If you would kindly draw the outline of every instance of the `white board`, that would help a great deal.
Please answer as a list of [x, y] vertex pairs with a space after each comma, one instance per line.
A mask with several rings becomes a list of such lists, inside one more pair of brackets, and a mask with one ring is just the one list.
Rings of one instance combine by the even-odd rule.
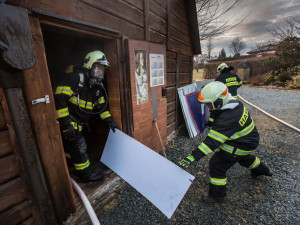
[[170, 219], [195, 177], [193, 176], [182, 169], [175, 164], [149, 148], [117, 129], [115, 133], [110, 130], [110, 132], [100, 161], [110, 168], [151, 202], [163, 213]]

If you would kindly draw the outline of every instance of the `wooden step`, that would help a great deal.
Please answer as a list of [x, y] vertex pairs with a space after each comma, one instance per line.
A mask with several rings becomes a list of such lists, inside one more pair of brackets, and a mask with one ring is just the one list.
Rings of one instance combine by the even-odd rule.
[[[81, 183], [78, 177], [74, 176], [74, 171], [70, 172], [71, 177], [76, 181], [85, 194], [89, 200], [95, 212], [101, 212], [101, 209], [116, 197], [122, 188], [125, 183], [125, 181], [112, 171], [106, 167], [103, 172], [104, 176], [104, 180], [97, 182]], [[64, 225], [83, 224], [87, 224], [90, 220], [87, 212], [81, 200], [75, 190], [74, 190], [76, 201], [76, 207], [77, 209], [75, 213], [69, 216], [67, 220], [63, 223]]]

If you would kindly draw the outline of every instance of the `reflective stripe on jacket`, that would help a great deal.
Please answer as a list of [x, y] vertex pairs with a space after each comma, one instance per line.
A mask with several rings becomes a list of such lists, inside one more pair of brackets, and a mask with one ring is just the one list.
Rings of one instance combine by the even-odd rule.
[[234, 98], [237, 98], [237, 89], [242, 85], [242, 81], [241, 80], [238, 76], [237, 74], [229, 72], [225, 72], [227, 73], [220, 74], [215, 80], [215, 81], [219, 81], [223, 83], [227, 86], [229, 91]]
[[[103, 91], [100, 87], [91, 87], [89, 83], [89, 77], [84, 70], [84, 80], [83, 87], [79, 88], [80, 78], [79, 72], [83, 71], [75, 71], [70, 73], [64, 74], [65, 78], [59, 84], [56, 89], [54, 96], [58, 119], [60, 123], [61, 127], [66, 127], [70, 125], [72, 120], [74, 122], [72, 118], [76, 118], [76, 122], [79, 122], [84, 124], [87, 123], [91, 115], [86, 112], [96, 112], [100, 110], [105, 104], [105, 99]], [[111, 117], [107, 105], [99, 115], [101, 119]], [[79, 98], [77, 97], [79, 92]]]
[[254, 122], [251, 117], [246, 107], [242, 103], [237, 100], [229, 100], [231, 101], [220, 110], [216, 110], [212, 111], [211, 116], [214, 120], [211, 128], [206, 138], [198, 147], [196, 155], [200, 155], [200, 151], [204, 155], [208, 155], [218, 148], [229, 153], [242, 156], [251, 153], [258, 146], [259, 142], [259, 135], [255, 126]]

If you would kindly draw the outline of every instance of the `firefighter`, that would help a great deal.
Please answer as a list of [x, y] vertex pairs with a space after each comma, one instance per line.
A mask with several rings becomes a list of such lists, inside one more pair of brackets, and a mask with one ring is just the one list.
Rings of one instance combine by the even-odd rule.
[[229, 91], [234, 98], [237, 99], [237, 90], [242, 84], [242, 82], [238, 75], [234, 73], [230, 72], [230, 71], [234, 69], [232, 66], [228, 67], [229, 66], [225, 63], [223, 63], [218, 66], [217, 71], [218, 77], [214, 80], [222, 82], [227, 86]]
[[226, 85], [219, 81], [215, 81], [206, 85], [200, 92], [198, 97], [198, 101], [208, 106], [214, 119], [212, 122], [212, 127], [204, 141], [189, 155], [180, 161], [179, 165], [184, 168], [188, 168], [190, 164], [213, 152], [215, 149], [219, 148], [219, 151], [215, 152], [209, 163], [209, 173], [210, 179], [208, 195], [203, 195], [202, 200], [209, 203], [220, 202], [224, 202], [227, 200], [226, 195], [226, 186], [227, 180], [226, 173], [234, 164], [238, 163], [242, 166], [250, 169], [253, 177], [259, 176], [261, 175], [272, 176], [272, 173], [265, 163], [261, 162], [259, 158], [251, 154], [257, 147], [259, 144], [259, 134], [255, 125], [247, 109], [242, 103], [231, 96]]
[[71, 161], [82, 182], [95, 182], [103, 179], [103, 175], [92, 170], [87, 152], [87, 148], [86, 139], [89, 132], [88, 123], [91, 115], [99, 115], [102, 120], [106, 122], [114, 132], [117, 127], [116, 123], [113, 121], [107, 105], [108, 101], [107, 93], [102, 83], [104, 78], [105, 70], [110, 66], [105, 55], [100, 51], [94, 51], [87, 54], [84, 61], [83, 67], [79, 66], [70, 67], [66, 70], [65, 79], [58, 85], [54, 96], [57, 114], [60, 126], [65, 151], [68, 163]]

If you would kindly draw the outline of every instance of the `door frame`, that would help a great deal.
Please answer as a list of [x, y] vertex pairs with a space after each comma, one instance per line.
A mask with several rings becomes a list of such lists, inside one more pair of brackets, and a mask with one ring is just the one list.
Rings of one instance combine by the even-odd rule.
[[[33, 39], [34, 48], [36, 53], [37, 61], [33, 68], [23, 72], [24, 90], [25, 98], [32, 124], [40, 156], [52, 201], [59, 221], [63, 220], [71, 213], [75, 211], [76, 207], [75, 197], [72, 187], [67, 165], [65, 159], [63, 147], [60, 135], [59, 125], [58, 125], [52, 90], [46, 57], [41, 25], [47, 25], [72, 31], [103, 39], [105, 39], [105, 44], [115, 49], [107, 55], [114, 56], [111, 62], [113, 70], [108, 72], [108, 84], [110, 79], [117, 81], [118, 88], [108, 85], [109, 100], [114, 106], [110, 112], [121, 130], [125, 128], [125, 132], [129, 129], [127, 120], [128, 108], [123, 102], [126, 102], [126, 95], [122, 98], [122, 94], [126, 85], [126, 75], [124, 61], [124, 49], [123, 40], [119, 33], [108, 29], [103, 29], [98, 26], [92, 26], [86, 23], [78, 23], [54, 17], [44, 18], [44, 16], [29, 16]], [[32, 100], [42, 97], [49, 94], [50, 100], [50, 104], [44, 104], [32, 105]]]

